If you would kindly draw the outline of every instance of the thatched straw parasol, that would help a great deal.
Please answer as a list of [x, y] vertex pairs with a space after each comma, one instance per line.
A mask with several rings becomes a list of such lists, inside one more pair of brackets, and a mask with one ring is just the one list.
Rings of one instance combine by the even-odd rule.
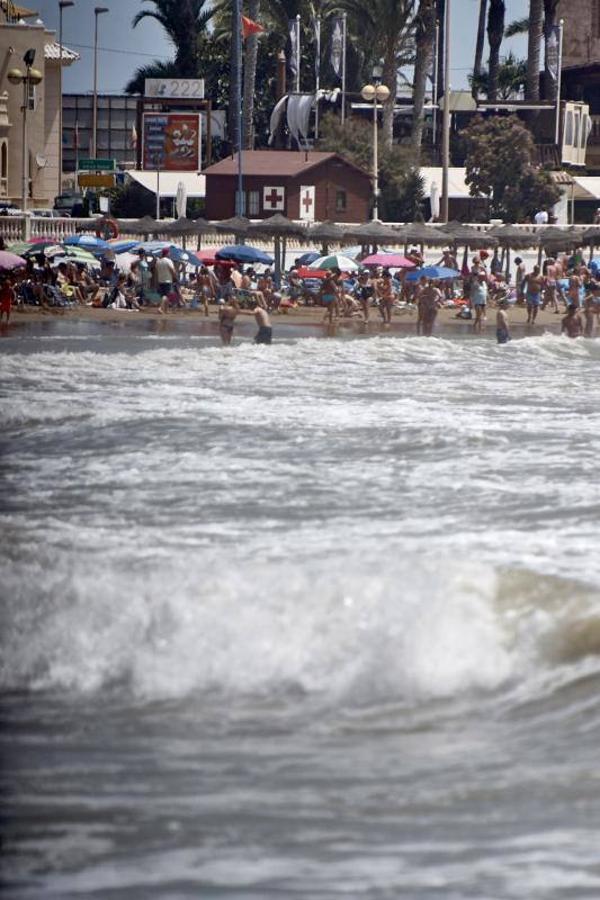
[[244, 236], [247, 232], [251, 224], [250, 220], [243, 216], [234, 216], [234, 217], [215, 223], [216, 230], [223, 233], [232, 234], [238, 236]]
[[333, 243], [338, 244], [343, 244], [346, 240], [346, 230], [341, 226], [329, 220], [326, 220], [309, 228], [307, 234], [310, 239], [321, 243], [322, 255], [327, 255], [329, 251], [329, 245]]
[[403, 229], [405, 243], [417, 244], [423, 246], [442, 246], [450, 241], [448, 236], [440, 232], [438, 228], [432, 226], [428, 226], [422, 221], [416, 221], [407, 225]]
[[122, 234], [128, 234], [148, 236], [152, 234], [160, 233], [164, 226], [150, 216], [146, 216], [133, 222], [118, 220], [119, 229]]
[[285, 248], [282, 255], [281, 240], [291, 236], [305, 238], [307, 233], [305, 226], [286, 217], [280, 213], [276, 213], [268, 218], [250, 225], [247, 231], [248, 236], [255, 235], [262, 237], [274, 237], [274, 251], [275, 267], [274, 278], [276, 286], [280, 287], [282, 264], [282, 258], [285, 254]]
[[403, 237], [396, 229], [377, 220], [373, 220], [354, 227], [348, 226], [345, 230], [345, 238], [363, 244], [375, 245], [390, 244], [396, 246], [401, 244]]

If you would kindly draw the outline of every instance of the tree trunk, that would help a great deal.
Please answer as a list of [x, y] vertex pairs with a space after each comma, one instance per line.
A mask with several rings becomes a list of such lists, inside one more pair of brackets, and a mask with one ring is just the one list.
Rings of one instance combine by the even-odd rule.
[[436, 10], [435, 0], [420, 0], [419, 8], [416, 19], [416, 60], [414, 73], [413, 102], [414, 106], [410, 140], [417, 162], [420, 154], [424, 121], [424, 107], [426, 91], [427, 76], [430, 71], [434, 53]]
[[557, 93], [557, 81], [552, 77], [548, 67], [548, 61], [546, 49], [549, 38], [556, 24], [556, 17], [558, 5], [558, 0], [544, 0], [544, 27], [543, 25], [545, 44], [544, 75], [544, 99], [555, 102]]
[[504, 32], [505, 10], [505, 5], [504, 0], [490, 0], [490, 4], [488, 18], [488, 39], [490, 48], [489, 61], [488, 84], [488, 100], [497, 100], [498, 90], [498, 82], [500, 49]]
[[396, 100], [397, 82], [396, 41], [388, 39], [384, 48], [383, 73], [382, 81], [388, 88], [390, 92], [389, 98], [383, 105], [382, 142], [382, 147], [390, 150], [393, 140], [394, 109]]
[[[246, 39], [244, 58], [243, 110], [243, 121], [242, 125], [243, 135], [243, 148], [249, 150], [254, 148], [254, 123], [253, 119], [258, 47], [258, 34], [251, 34]], [[257, 21], [260, 9], [260, 0], [249, 0], [248, 7], [248, 17], [253, 21]]]
[[481, 73], [484, 46], [487, 8], [487, 0], [480, 0], [478, 25], [474, 60], [473, 75], [472, 96], [476, 101], [478, 92], [477, 85], [477, 80]]
[[525, 99], [531, 101], [539, 101], [539, 76], [543, 10], [543, 0], [530, 0], [530, 7], [527, 56], [527, 71], [525, 95]]
[[438, 51], [438, 77], [437, 81], [438, 93], [437, 101], [444, 93], [445, 86], [444, 69], [445, 43], [444, 16], [445, 18], [445, 0], [436, 0], [436, 5], [437, 11], [436, 15], [439, 26]]

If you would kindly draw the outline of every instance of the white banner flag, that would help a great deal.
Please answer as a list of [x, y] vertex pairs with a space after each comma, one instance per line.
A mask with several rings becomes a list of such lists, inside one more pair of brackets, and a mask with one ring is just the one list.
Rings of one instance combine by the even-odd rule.
[[299, 220], [315, 222], [315, 186], [301, 186], [300, 191], [300, 199]]

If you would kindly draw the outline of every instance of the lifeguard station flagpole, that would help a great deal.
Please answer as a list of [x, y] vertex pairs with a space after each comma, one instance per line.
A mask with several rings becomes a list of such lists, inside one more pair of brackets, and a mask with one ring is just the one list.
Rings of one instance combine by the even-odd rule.
[[241, 0], [234, 0], [234, 12], [232, 26], [232, 47], [234, 58], [235, 97], [236, 109], [234, 119], [234, 130], [233, 141], [238, 153], [238, 187], [236, 199], [236, 215], [244, 215], [243, 178], [242, 143], [242, 9]]

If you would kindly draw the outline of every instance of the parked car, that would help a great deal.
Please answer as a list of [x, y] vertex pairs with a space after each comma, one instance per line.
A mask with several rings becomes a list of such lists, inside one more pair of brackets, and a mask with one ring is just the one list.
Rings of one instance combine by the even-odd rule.
[[60, 214], [57, 210], [48, 208], [35, 208], [30, 211], [32, 216], [36, 217], [51, 218], [59, 218]]
[[61, 216], [81, 216], [85, 215], [84, 199], [82, 194], [74, 191], [70, 192], [65, 192], [55, 198], [54, 205], [54, 210]]

